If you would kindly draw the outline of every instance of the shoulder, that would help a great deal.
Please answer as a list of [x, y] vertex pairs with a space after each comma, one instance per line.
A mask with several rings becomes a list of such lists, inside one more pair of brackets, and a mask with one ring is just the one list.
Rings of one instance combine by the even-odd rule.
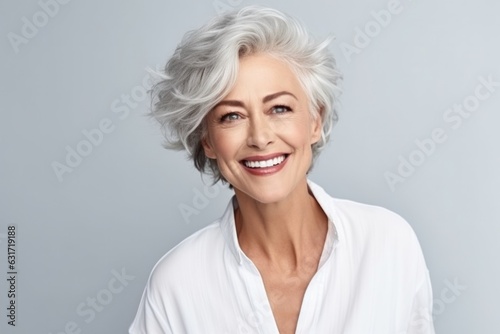
[[333, 198], [334, 209], [338, 215], [352, 227], [356, 228], [357, 227], [366, 229], [387, 230], [395, 230], [399, 232], [411, 232], [412, 228], [406, 220], [398, 214], [390, 210], [380, 206], [373, 205], [352, 201], [352, 200]]
[[412, 227], [405, 219], [395, 212], [379, 206], [366, 204], [344, 199], [339, 199], [333, 198], [334, 214], [337, 220], [338, 227], [342, 232], [342, 237], [349, 248], [354, 251], [368, 252], [380, 256], [384, 254], [389, 257], [402, 257], [409, 261], [419, 261], [422, 256], [420, 244]]
[[373, 238], [377, 237], [387, 239], [391, 237], [401, 239], [414, 239], [415, 235], [413, 230], [409, 223], [402, 217], [398, 214], [390, 210], [380, 206], [366, 204], [344, 199], [333, 198], [335, 212], [339, 217], [343, 227], [347, 232], [354, 233], [360, 236], [364, 236]]
[[309, 181], [309, 185], [320, 205], [334, 225], [340, 238], [354, 239], [358, 242], [373, 240], [388, 240], [392, 239], [407, 240], [412, 242], [416, 242], [416, 238], [412, 228], [408, 222], [398, 214], [390, 210], [379, 206], [366, 204], [350, 200], [337, 198], [330, 196], [323, 188]]
[[328, 217], [335, 223], [349, 226], [371, 228], [375, 223], [379, 229], [384, 228], [411, 229], [406, 221], [399, 215], [389, 210], [379, 206], [366, 204], [350, 200], [333, 197], [325, 191], [325, 189], [309, 180], [308, 185], [314, 196]]
[[205, 295], [210, 292], [217, 275], [210, 267], [222, 268], [218, 260], [220, 257], [216, 253], [220, 252], [224, 244], [219, 220], [190, 235], [165, 254], [156, 264], [151, 272], [142, 297], [136, 319], [131, 327], [131, 332], [144, 333], [170, 333], [179, 331], [172, 329], [182, 327], [187, 322], [192, 322], [195, 314], [193, 310], [199, 307], [198, 302]]
[[187, 237], [169, 251], [157, 262], [152, 271], [150, 277], [150, 286], [156, 289], [164, 289], [184, 283], [188, 282], [195, 278], [199, 279], [200, 275], [205, 275], [209, 272], [208, 268], [217, 266], [218, 255], [223, 252], [224, 242], [220, 227], [220, 221], [218, 220]]

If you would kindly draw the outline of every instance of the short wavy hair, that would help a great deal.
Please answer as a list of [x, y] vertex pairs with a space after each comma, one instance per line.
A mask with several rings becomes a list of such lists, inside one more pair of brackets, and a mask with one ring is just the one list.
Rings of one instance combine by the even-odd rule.
[[186, 150], [189, 158], [193, 160], [196, 168], [202, 173], [211, 174], [215, 183], [220, 180], [225, 181], [218, 168], [217, 161], [206, 157], [201, 141], [206, 135], [205, 117], [230, 91], [236, 81], [240, 57], [264, 52], [287, 63], [296, 75], [310, 101], [310, 110], [314, 118], [321, 117], [323, 126], [320, 140], [312, 146], [313, 160], [311, 166], [328, 141], [334, 124], [337, 120], [337, 99], [341, 92], [339, 85], [342, 77], [336, 66], [335, 59], [329, 51], [328, 46], [332, 38], [319, 42], [312, 37], [298, 20], [274, 9], [255, 6], [249, 6], [236, 11], [228, 12], [216, 17], [200, 28], [186, 33], [162, 72], [157, 73], [158, 79], [151, 89], [151, 115], [160, 123], [165, 139], [164, 147], [169, 149]]

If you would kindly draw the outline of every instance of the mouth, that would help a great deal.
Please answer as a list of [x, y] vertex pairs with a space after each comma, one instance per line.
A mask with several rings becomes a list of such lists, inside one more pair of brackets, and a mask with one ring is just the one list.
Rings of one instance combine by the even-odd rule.
[[284, 154], [276, 156], [275, 156], [271, 158], [254, 159], [254, 158], [246, 160], [242, 160], [242, 164], [246, 167], [252, 169], [263, 169], [272, 167], [280, 165], [284, 162], [289, 155], [290, 154]]

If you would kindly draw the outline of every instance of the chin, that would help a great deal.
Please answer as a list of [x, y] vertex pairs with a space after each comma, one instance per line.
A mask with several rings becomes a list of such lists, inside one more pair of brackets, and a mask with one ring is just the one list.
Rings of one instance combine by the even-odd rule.
[[277, 185], [270, 183], [263, 185], [255, 185], [250, 188], [243, 189], [243, 188], [234, 187], [236, 194], [240, 197], [242, 196], [253, 199], [253, 200], [263, 204], [269, 204], [281, 202], [285, 200], [293, 193], [294, 189], [290, 183], [284, 183], [287, 185]]

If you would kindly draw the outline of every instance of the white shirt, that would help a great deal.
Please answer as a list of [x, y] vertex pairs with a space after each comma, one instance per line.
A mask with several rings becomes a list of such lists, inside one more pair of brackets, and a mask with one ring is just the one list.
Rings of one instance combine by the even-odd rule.
[[[321, 334], [326, 333], [351, 334], [434, 333], [432, 321], [432, 292], [428, 271], [416, 236], [406, 221], [396, 214], [383, 208], [330, 197], [321, 187], [308, 180], [309, 188], [329, 219], [327, 236], [317, 271], [311, 280], [305, 292], [295, 333]], [[165, 333], [184, 334], [244, 334], [248, 333], [279, 334], [259, 271], [253, 263], [240, 248], [236, 233], [234, 215], [236, 200], [234, 196], [221, 218], [187, 238], [163, 256], [153, 269], [142, 297], [136, 317], [129, 330], [130, 334], [156, 334]]]

